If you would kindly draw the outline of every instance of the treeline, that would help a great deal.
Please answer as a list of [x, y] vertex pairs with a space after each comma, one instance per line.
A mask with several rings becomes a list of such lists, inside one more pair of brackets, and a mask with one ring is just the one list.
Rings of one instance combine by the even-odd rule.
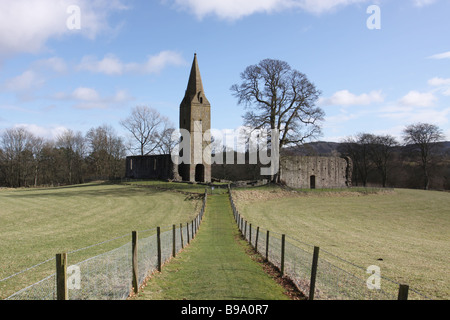
[[353, 161], [353, 184], [357, 186], [380, 185], [384, 187], [396, 187], [430, 189], [450, 189], [450, 151], [444, 148], [444, 136], [441, 129], [434, 125], [422, 123], [407, 126], [403, 132], [403, 140], [399, 141], [389, 135], [378, 135], [367, 133], [361, 133], [346, 139], [339, 145], [338, 150], [342, 156], [349, 156]]
[[67, 130], [60, 135], [54, 140], [46, 140], [31, 133], [23, 128], [14, 128], [8, 129], [0, 136], [0, 186], [12, 187], [51, 186], [82, 183], [97, 179], [115, 179], [124, 177], [126, 149], [123, 139], [116, 134], [112, 127], [105, 125], [90, 129], [86, 134]]
[[322, 141], [309, 143], [283, 150], [283, 154], [288, 155], [313, 156], [333, 156], [350, 157], [353, 163], [352, 178], [352, 186], [364, 186], [408, 188], [421, 189], [450, 190], [450, 141], [444, 141], [446, 137], [441, 129], [434, 125], [423, 123], [419, 123], [406, 126], [400, 139], [389, 135], [381, 135], [369, 133], [360, 133], [346, 138], [338, 142], [326, 142]]

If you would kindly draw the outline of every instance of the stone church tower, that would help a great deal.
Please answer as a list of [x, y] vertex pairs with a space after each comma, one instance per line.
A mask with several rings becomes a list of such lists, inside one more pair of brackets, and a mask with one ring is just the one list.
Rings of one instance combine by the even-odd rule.
[[[195, 54], [185, 95], [180, 105], [180, 112], [179, 125], [180, 129], [185, 129], [191, 133], [190, 150], [190, 158], [191, 160], [189, 164], [180, 164], [178, 168], [178, 173], [184, 181], [211, 182], [211, 159], [204, 159], [203, 150], [211, 143], [210, 138], [206, 139], [205, 132], [211, 129], [211, 107], [209, 102], [205, 95], [197, 59], [197, 55]], [[212, 157], [209, 153], [207, 156]]]

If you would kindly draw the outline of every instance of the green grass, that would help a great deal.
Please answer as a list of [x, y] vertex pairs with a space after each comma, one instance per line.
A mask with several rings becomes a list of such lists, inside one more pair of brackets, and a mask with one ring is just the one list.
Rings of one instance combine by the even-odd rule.
[[[206, 185], [193, 183], [181, 182], [174, 182], [154, 180], [138, 180], [134, 181], [126, 182], [126, 184], [136, 186], [156, 188], [162, 190], [171, 190], [181, 192], [195, 193], [204, 194], [205, 190], [210, 194], [222, 194], [227, 192], [226, 184], [222, 183], [215, 184], [211, 185]], [[214, 190], [211, 189], [214, 187]]]
[[284, 293], [284, 289], [273, 280], [269, 275], [265, 273], [261, 265], [250, 258], [246, 251], [248, 245], [243, 241], [239, 239], [239, 233], [233, 218], [227, 194], [208, 196], [205, 216], [200, 229], [196, 237], [187, 248], [174, 258], [163, 268], [162, 273], [157, 273], [149, 280], [144, 290], [135, 299], [150, 300], [233, 300], [237, 299], [254, 300], [285, 300], [290, 299]]
[[[69, 252], [119, 237], [117, 240], [69, 255], [69, 263], [72, 264], [118, 247], [131, 241], [131, 231], [139, 231], [142, 236], [150, 235], [157, 226], [166, 226], [191, 221], [200, 209], [201, 201], [181, 193], [164, 191], [156, 188], [140, 188], [128, 185], [93, 183], [82, 185], [52, 188], [0, 190], [0, 280], [48, 259], [54, 258], [56, 253]], [[4, 298], [54, 272], [54, 260], [0, 283], [0, 298]]]
[[[450, 285], [449, 266], [450, 193], [416, 190], [397, 190], [380, 194], [361, 190], [354, 192], [327, 190], [292, 192], [272, 186], [234, 190], [235, 200], [241, 213], [251, 223], [309, 244], [321, 247], [321, 257], [346, 268], [352, 266], [333, 259], [333, 254], [364, 268], [374, 264], [381, 267], [382, 276], [407, 285], [431, 298], [450, 299]], [[113, 241], [69, 255], [69, 265], [118, 247], [131, 240], [131, 231], [137, 230], [144, 237], [154, 232], [154, 227], [190, 222], [199, 211], [201, 202], [197, 196], [189, 193], [204, 193], [206, 185], [150, 181], [142, 181], [129, 184], [113, 184], [97, 183], [55, 188], [0, 190], [0, 280], [50, 258], [54, 258], [56, 253], [68, 252], [119, 237]], [[144, 292], [147, 299], [285, 299], [281, 289], [245, 252], [247, 245], [237, 238], [237, 229], [233, 222], [225, 189], [215, 189], [208, 202], [206, 216], [197, 237], [188, 248], [164, 267], [163, 272], [152, 278]], [[0, 283], [0, 299], [4, 298], [54, 272], [54, 259], [38, 267]]]
[[275, 187], [259, 189], [234, 190], [235, 200], [240, 212], [249, 222], [278, 233], [283, 233], [304, 243], [320, 247], [331, 254], [321, 256], [343, 267], [351, 269], [351, 264], [342, 264], [331, 256], [336, 255], [356, 265], [366, 268], [372, 264], [380, 267], [382, 276], [408, 285], [428, 297], [439, 299], [450, 299], [449, 251], [450, 237], [450, 193], [418, 190], [397, 190], [379, 194], [371, 194], [343, 192], [331, 192], [301, 193], [281, 191]]

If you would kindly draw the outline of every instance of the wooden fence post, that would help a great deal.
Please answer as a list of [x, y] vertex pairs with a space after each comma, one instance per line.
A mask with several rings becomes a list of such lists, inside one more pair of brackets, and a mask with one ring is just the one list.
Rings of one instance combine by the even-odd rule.
[[172, 256], [175, 257], [176, 253], [176, 227], [177, 226], [173, 225], [173, 234], [172, 241], [173, 239], [172, 243], [173, 241], [172, 250]]
[[267, 230], [266, 241], [266, 261], [269, 261], [269, 230]]
[[56, 286], [57, 300], [68, 300], [67, 276], [67, 253], [63, 253], [61, 254], [56, 254]]
[[319, 247], [314, 247], [314, 251], [312, 265], [311, 274], [310, 285], [309, 300], [314, 300], [315, 289], [315, 285], [317, 272], [318, 261], [319, 255]]
[[409, 286], [407, 285], [400, 285], [399, 287], [398, 300], [408, 300], [408, 296]]
[[137, 231], [133, 231], [132, 234], [132, 284], [134, 292], [136, 295], [138, 292], [139, 285], [138, 282], [138, 235]]
[[157, 255], [158, 263], [157, 268], [158, 266], [158, 271], [161, 272], [162, 268], [162, 261], [161, 246], [160, 231], [160, 227], [157, 227]]
[[281, 246], [281, 275], [283, 278], [284, 274], [284, 268], [285, 252], [285, 236], [283, 233], [282, 237]]
[[183, 228], [181, 222], [180, 224], [180, 229], [181, 245], [182, 249], [184, 249], [183, 233]]
[[245, 220], [244, 227], [244, 239], [247, 239], [247, 236], [246, 238], [247, 234], [247, 220]]
[[186, 223], [187, 235], [187, 244], [191, 243], [190, 242], [189, 227], [189, 223]]
[[255, 252], [258, 252], [258, 247], [259, 231], [259, 227], [258, 225], [256, 233], [255, 248]]

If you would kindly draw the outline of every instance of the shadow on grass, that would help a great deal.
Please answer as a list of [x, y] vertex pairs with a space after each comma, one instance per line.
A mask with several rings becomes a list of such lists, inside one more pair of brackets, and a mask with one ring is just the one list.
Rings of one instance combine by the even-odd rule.
[[130, 195], [147, 194], [156, 194], [164, 191], [156, 188], [149, 188], [143, 189], [136, 187], [111, 183], [112, 182], [95, 182], [97, 183], [92, 183], [76, 185], [53, 187], [25, 189], [18, 189], [5, 195], [5, 196], [15, 198], [40, 198], [48, 196], [54, 198], [87, 197], [116, 197], [114, 198], [129, 197]]
[[69, 185], [53, 187], [29, 188], [16, 189], [3, 195], [7, 197], [28, 199], [45, 197], [45, 196], [61, 198], [76, 197], [112, 197], [119, 198], [128, 197], [131, 195], [151, 195], [167, 192], [181, 193], [187, 196], [186, 200], [195, 199], [204, 194], [206, 190], [210, 194], [219, 194], [227, 192], [227, 189], [222, 186], [214, 186], [214, 190], [209, 186], [205, 185], [175, 182], [171, 182], [153, 180], [124, 182], [116, 181], [97, 181], [84, 184]]

